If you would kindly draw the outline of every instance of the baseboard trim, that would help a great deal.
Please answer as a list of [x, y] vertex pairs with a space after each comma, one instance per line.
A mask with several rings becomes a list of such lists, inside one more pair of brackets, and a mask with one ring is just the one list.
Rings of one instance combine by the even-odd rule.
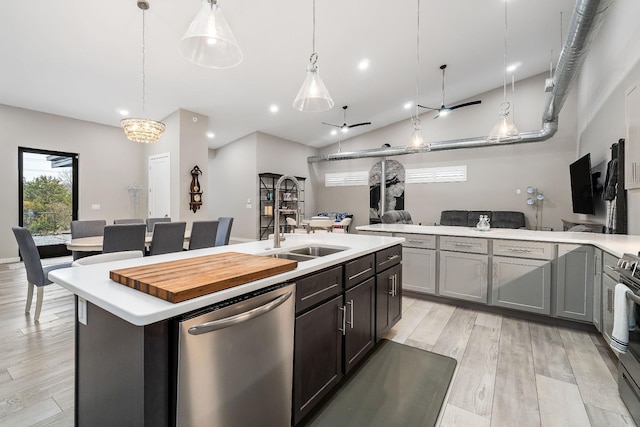
[[19, 257], [16, 257], [12, 258], [4, 258], [0, 259], [0, 264], [6, 264], [20, 262], [20, 258]]

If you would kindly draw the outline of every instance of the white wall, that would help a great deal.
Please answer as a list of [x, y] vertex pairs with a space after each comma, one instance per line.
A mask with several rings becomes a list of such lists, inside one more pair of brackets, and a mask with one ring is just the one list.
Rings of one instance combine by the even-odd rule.
[[[560, 113], [559, 131], [547, 142], [433, 152], [429, 153], [391, 157], [408, 168], [418, 168], [463, 165], [467, 165], [468, 181], [460, 183], [407, 184], [405, 188], [405, 207], [411, 214], [416, 223], [431, 224], [440, 222], [440, 211], [450, 209], [479, 210], [511, 210], [525, 212], [528, 226], [535, 224], [535, 209], [526, 204], [526, 188], [532, 184], [545, 194], [542, 225], [557, 230], [563, 229], [561, 219], [571, 214], [571, 207], [568, 165], [575, 155], [576, 145], [575, 95], [571, 94]], [[482, 99], [482, 104], [457, 110], [448, 116], [433, 120], [432, 113], [422, 114], [423, 135], [426, 141], [439, 141], [488, 135], [495, 123], [504, 91], [500, 88], [469, 100]], [[368, 170], [380, 159], [361, 159], [356, 160], [314, 163], [312, 174], [318, 211], [354, 212], [354, 224], [359, 225], [368, 224], [369, 195], [367, 186], [356, 187], [324, 188], [324, 173]], [[547, 75], [543, 74], [516, 83], [515, 121], [520, 131], [539, 130], [545, 100], [544, 81]], [[393, 146], [407, 145], [412, 129], [410, 121], [406, 120], [342, 142], [342, 151], [378, 148], [387, 143]], [[337, 144], [322, 150], [323, 154], [337, 152]], [[515, 194], [518, 188], [522, 194]]]
[[[0, 105], [0, 174], [3, 183], [1, 193], [3, 204], [0, 215], [0, 260], [16, 258], [19, 253], [10, 227], [18, 224], [18, 146], [24, 147], [79, 153], [79, 190], [80, 194], [79, 219], [104, 219], [109, 222], [116, 218], [124, 218], [133, 216], [133, 202], [126, 187], [137, 184], [143, 186], [146, 182], [144, 145], [128, 141], [122, 129], [8, 106]], [[100, 204], [100, 210], [91, 210], [92, 204]], [[144, 197], [141, 202], [142, 210], [147, 206]]]
[[179, 207], [179, 217], [181, 221], [187, 221], [187, 227], [190, 228], [192, 221], [205, 220], [209, 218], [208, 210], [216, 202], [203, 197], [203, 202], [200, 208], [194, 213], [190, 208], [190, 196], [189, 191], [192, 178], [190, 172], [194, 166], [198, 166], [202, 172], [200, 179], [201, 185], [205, 185], [208, 179], [208, 144], [206, 136], [206, 132], [208, 128], [208, 117], [185, 110], [180, 110], [180, 156], [179, 181], [178, 197]]
[[[610, 146], [625, 136], [625, 114], [624, 93], [631, 83], [640, 81], [640, 28], [634, 19], [629, 19], [630, 16], [640, 16], [640, 3], [636, 0], [615, 0], [612, 5], [597, 37], [592, 44], [591, 51], [585, 61], [578, 84], [579, 94], [577, 101], [579, 150], [576, 158], [587, 153], [591, 153], [592, 165], [599, 165], [602, 169], [610, 157]], [[640, 234], [640, 190], [629, 190], [628, 195], [628, 234]], [[604, 221], [604, 214], [600, 214], [597, 219]]]

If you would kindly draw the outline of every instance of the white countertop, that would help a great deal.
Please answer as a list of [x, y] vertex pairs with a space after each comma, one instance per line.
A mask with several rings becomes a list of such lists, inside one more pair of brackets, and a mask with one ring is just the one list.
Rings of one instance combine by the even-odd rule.
[[586, 232], [569, 232], [541, 231], [518, 229], [493, 228], [487, 231], [480, 231], [472, 227], [452, 226], [425, 226], [409, 224], [375, 224], [373, 225], [355, 227], [359, 231], [436, 235], [470, 237], [480, 237], [494, 239], [502, 239], [535, 241], [576, 244], [588, 244], [599, 248], [617, 257], [621, 257], [625, 253], [637, 254], [640, 249], [640, 235], [617, 235]]
[[[141, 326], [167, 319], [275, 284], [284, 282], [363, 255], [401, 243], [405, 239], [386, 236], [373, 236], [338, 233], [315, 233], [311, 234], [287, 234], [280, 249], [273, 249], [273, 240], [261, 241], [127, 260], [55, 270], [49, 274], [49, 279], [77, 295], [134, 325]], [[232, 251], [250, 254], [271, 254], [314, 244], [318, 245], [347, 248], [341, 252], [298, 263], [298, 267], [294, 270], [175, 304], [122, 285], [110, 279], [108, 274], [111, 270], [157, 263]]]

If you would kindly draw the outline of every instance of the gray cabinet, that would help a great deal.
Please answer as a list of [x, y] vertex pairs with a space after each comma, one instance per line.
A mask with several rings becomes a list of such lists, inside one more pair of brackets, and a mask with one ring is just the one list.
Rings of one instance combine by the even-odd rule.
[[432, 249], [423, 249], [404, 247], [402, 252], [403, 254], [403, 288], [410, 291], [427, 294], [436, 294], [436, 250]]
[[594, 251], [594, 276], [593, 299], [593, 323], [597, 330], [601, 333], [602, 303], [602, 284], [603, 276], [602, 272], [603, 254], [602, 250], [595, 248]]
[[558, 244], [558, 253], [556, 283], [556, 305], [555, 316], [592, 323], [593, 318], [593, 297], [595, 264], [594, 259], [594, 248], [590, 246], [567, 244]]
[[483, 303], [487, 303], [488, 271], [488, 255], [484, 254], [466, 253], [440, 250], [440, 257], [439, 284], [439, 295]]
[[618, 258], [605, 252], [603, 253], [602, 278], [601, 307], [602, 322], [601, 323], [601, 332], [606, 341], [610, 344], [614, 320], [614, 293], [615, 287], [618, 282], [619, 274], [614, 271], [613, 269], [616, 265]]
[[492, 304], [498, 306], [541, 314], [551, 315], [551, 262], [547, 260], [493, 256]]
[[402, 253], [403, 263], [403, 287], [408, 290], [420, 293], [431, 294], [436, 294], [436, 260], [437, 256], [436, 245], [436, 236], [430, 235], [405, 234], [399, 233], [395, 237], [402, 237], [406, 239], [403, 245]]

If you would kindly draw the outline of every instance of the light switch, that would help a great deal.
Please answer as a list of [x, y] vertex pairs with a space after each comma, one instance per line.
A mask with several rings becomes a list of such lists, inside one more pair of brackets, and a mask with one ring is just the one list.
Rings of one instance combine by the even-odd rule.
[[521, 189], [516, 189], [516, 193], [517, 195], [521, 194]]
[[101, 208], [100, 204], [92, 204], [91, 207], [91, 209], [96, 210], [102, 209]]

